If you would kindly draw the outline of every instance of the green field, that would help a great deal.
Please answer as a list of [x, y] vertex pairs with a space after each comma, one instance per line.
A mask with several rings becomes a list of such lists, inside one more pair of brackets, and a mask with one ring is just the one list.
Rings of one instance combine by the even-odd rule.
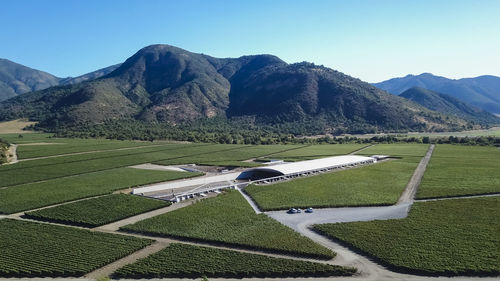
[[27, 183], [76, 175], [152, 162], [166, 165], [173, 164], [187, 164], [192, 163], [214, 165], [256, 166], [256, 163], [240, 162], [244, 160], [257, 157], [292, 147], [280, 145], [268, 146], [192, 144], [167, 144], [159, 146], [155, 146], [129, 150], [109, 151], [44, 159], [21, 162], [16, 164], [0, 167], [0, 175], [3, 179], [0, 183], [0, 187], [11, 186]]
[[257, 163], [247, 162], [241, 162], [250, 159], [262, 157], [267, 155], [301, 147], [297, 145], [252, 145], [243, 146], [237, 145], [239, 146], [232, 146], [238, 149], [231, 149], [213, 153], [201, 155], [196, 155], [175, 159], [171, 159], [155, 162], [156, 164], [167, 165], [177, 164], [194, 163], [201, 165], [210, 165], [233, 166], [253, 167], [258, 165]]
[[323, 144], [321, 145], [311, 145], [299, 147], [299, 148], [273, 154], [265, 158], [272, 159], [280, 159], [288, 161], [296, 161], [303, 160], [326, 157], [337, 155], [344, 155], [360, 149], [369, 145], [365, 144]]
[[41, 157], [85, 152], [113, 150], [120, 149], [145, 147], [153, 145], [162, 145], [166, 143], [139, 142], [129, 141], [121, 141], [101, 139], [76, 140], [74, 139], [58, 139], [58, 141], [41, 145], [33, 144], [20, 144], [17, 149], [19, 159], [23, 159]]
[[255, 201], [262, 210], [277, 210], [295, 207], [305, 208], [310, 207], [329, 207], [352, 206], [387, 205], [396, 203], [412, 175], [421, 158], [407, 157], [402, 159], [393, 160], [364, 167], [322, 174], [316, 176], [306, 177], [269, 185], [248, 185], [245, 190]]
[[199, 173], [145, 170], [129, 168], [120, 168], [111, 170], [64, 178], [0, 189], [0, 213], [13, 213], [42, 207], [83, 198], [99, 195], [108, 194], [116, 190], [124, 189], [146, 184], [171, 180], [200, 175]]
[[182, 244], [171, 244], [168, 248], [120, 269], [112, 277], [121, 278], [198, 278], [204, 276], [211, 278], [221, 277], [230, 278], [272, 277], [276, 278], [281, 277], [342, 276], [349, 276], [355, 273], [355, 269], [333, 265], [286, 259], [270, 257], [266, 256], [212, 248], [195, 246]]
[[356, 154], [369, 156], [374, 155], [387, 155], [395, 157], [424, 157], [429, 147], [429, 144], [402, 144], [398, 143], [396, 144], [377, 144], [370, 147], [361, 151]]
[[2, 180], [0, 183], [0, 187], [17, 185], [21, 184], [82, 174], [151, 162], [156, 160], [177, 158], [192, 154], [197, 155], [205, 153], [209, 153], [226, 148], [217, 146], [205, 145], [168, 145], [165, 147], [144, 148], [149, 150], [149, 152], [141, 151], [115, 151], [103, 153], [78, 155], [29, 161], [0, 167], [0, 176]]
[[315, 229], [331, 237], [341, 241], [368, 254], [393, 269], [416, 274], [435, 275], [491, 275], [496, 276], [500, 274], [500, 219], [500, 197], [488, 197], [490, 198], [459, 199], [414, 203], [408, 218], [396, 220], [346, 223], [316, 225]]
[[464, 195], [468, 195], [494, 193], [500, 193], [500, 149], [495, 147], [468, 146], [458, 145], [443, 145], [436, 146], [423, 178], [421, 185], [417, 194], [418, 199]]
[[76, 202], [26, 213], [25, 216], [32, 219], [56, 222], [60, 223], [92, 227], [103, 225], [142, 213], [171, 205], [170, 202], [158, 200], [137, 196], [125, 194], [114, 194], [105, 196]]
[[66, 277], [71, 276], [78, 277], [132, 253], [150, 244], [151, 240], [137, 238], [120, 235], [102, 233], [67, 227], [8, 219], [0, 219], [0, 277]]
[[193, 205], [123, 227], [121, 230], [143, 233], [153, 235], [167, 236], [194, 240], [207, 241], [236, 246], [295, 255], [323, 258], [334, 258], [334, 253], [263, 214], [256, 214], [246, 200], [236, 191], [230, 191], [210, 199], [205, 199]]
[[25, 143], [56, 142], [61, 139], [52, 138], [53, 134], [45, 133], [35, 133], [29, 132], [31, 133], [23, 134], [21, 133], [22, 137], [20, 139], [19, 136], [20, 134], [18, 133], [0, 134], [0, 138], [8, 140], [11, 143], [21, 144]]

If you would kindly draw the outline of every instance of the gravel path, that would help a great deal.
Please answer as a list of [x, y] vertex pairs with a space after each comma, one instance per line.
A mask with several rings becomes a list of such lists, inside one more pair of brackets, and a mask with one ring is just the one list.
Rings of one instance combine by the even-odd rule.
[[351, 152], [351, 153], [348, 154], [352, 155], [356, 154], [358, 153], [375, 145], [373, 144], [368, 145], [366, 146]]
[[[17, 145], [15, 144], [11, 144], [8, 149], [7, 154], [7, 163], [5, 164], [13, 164], [19, 162], [17, 155]], [[10, 156], [11, 155], [13, 156]]]
[[157, 252], [167, 247], [170, 243], [161, 242], [157, 241], [152, 244], [146, 247], [112, 263], [105, 266], [85, 275], [84, 277], [91, 278], [95, 279], [109, 276], [113, 273], [118, 269], [124, 266], [135, 262], [139, 259], [144, 258]]
[[150, 218], [163, 214], [176, 210], [189, 205], [189, 202], [185, 201], [185, 202], [176, 203], [169, 206], [144, 213], [134, 216], [128, 218], [95, 228], [94, 230], [99, 231], [118, 231], [120, 227]]
[[407, 185], [405, 190], [402, 194], [397, 203], [397, 204], [401, 204], [412, 203], [413, 201], [424, 174], [433, 152], [435, 145], [431, 144], [425, 156], [421, 160], [410, 180]]

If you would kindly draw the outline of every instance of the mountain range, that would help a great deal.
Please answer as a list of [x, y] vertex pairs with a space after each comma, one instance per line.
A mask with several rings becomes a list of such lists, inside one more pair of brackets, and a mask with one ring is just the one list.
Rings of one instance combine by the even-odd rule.
[[500, 114], [500, 77], [486, 75], [473, 78], [466, 78], [455, 80], [433, 75], [429, 73], [425, 73], [418, 75], [409, 75], [399, 78], [395, 78], [378, 83], [372, 84], [395, 95], [399, 95], [410, 88], [415, 87], [419, 87], [445, 94], [452, 96], [462, 101], [478, 107], [492, 113]]
[[449, 95], [433, 91], [418, 87], [414, 87], [405, 91], [398, 96], [400, 96], [417, 103], [429, 109], [449, 115], [467, 120], [471, 120], [481, 124], [491, 124], [498, 123], [500, 119], [492, 114], [479, 108], [472, 106]]
[[122, 64], [88, 74], [83, 77], [66, 80], [57, 78], [52, 80], [57, 85], [46, 89], [16, 96], [0, 103], [0, 120], [27, 118], [38, 121], [42, 128], [72, 127], [81, 124], [100, 124], [111, 121], [132, 120], [153, 124], [167, 124], [174, 126], [188, 122], [217, 118], [244, 119], [257, 125], [310, 124], [320, 124], [324, 133], [340, 130], [346, 132], [458, 130], [475, 127], [477, 119], [467, 121], [467, 116], [436, 111], [404, 98], [390, 94], [372, 85], [329, 68], [305, 62], [289, 64], [272, 55], [257, 55], [234, 58], [215, 58], [207, 55], [194, 53], [169, 45], [152, 45], [139, 50]]
[[93, 80], [109, 73], [118, 67], [120, 64], [115, 65], [76, 77], [59, 78], [49, 73], [27, 67], [5, 59], [0, 59], [0, 101], [8, 99], [24, 93], [45, 89], [53, 86], [74, 84], [89, 80]]

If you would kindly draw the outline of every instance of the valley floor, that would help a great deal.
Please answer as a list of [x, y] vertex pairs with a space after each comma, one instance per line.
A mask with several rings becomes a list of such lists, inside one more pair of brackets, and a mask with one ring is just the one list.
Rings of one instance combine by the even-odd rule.
[[[498, 277], [431, 277], [397, 273], [389, 270], [379, 263], [368, 257], [325, 237], [312, 230], [311, 226], [318, 224], [343, 222], [400, 219], [407, 217], [414, 201], [415, 195], [425, 174], [426, 167], [433, 154], [434, 145], [430, 145], [426, 154], [420, 161], [404, 191], [395, 205], [374, 207], [353, 207], [316, 209], [312, 215], [306, 213], [290, 215], [282, 211], [263, 212], [266, 215], [288, 226], [311, 240], [336, 253], [336, 257], [329, 261], [287, 255], [224, 245], [178, 238], [154, 236], [120, 231], [120, 227], [125, 226], [189, 207], [195, 201], [186, 201], [143, 213], [90, 229], [94, 232], [154, 240], [152, 244], [95, 270], [80, 278], [63, 278], [67, 280], [90, 280], [111, 275], [118, 269], [124, 266], [163, 250], [173, 243], [178, 243], [239, 252], [289, 260], [304, 261], [312, 261], [318, 263], [354, 267], [359, 271], [352, 277], [278, 278], [282, 280], [349, 280], [353, 281], [362, 280], [444, 280], [448, 279], [457, 281], [468, 280], [498, 280]], [[59, 161], [68, 157], [87, 155], [99, 155], [99, 153], [121, 153], [130, 149], [134, 150], [142, 148], [120, 148], [109, 150], [101, 150], [97, 149], [86, 152], [72, 152], [63, 156], [56, 155], [40, 156], [24, 163], [42, 161]], [[239, 148], [234, 152], [243, 154], [239, 157], [221, 158], [214, 157], [211, 161], [242, 161], [246, 159], [262, 157], [283, 151], [282, 147], [266, 148], [262, 151], [254, 152], [239, 152]], [[24, 217], [24, 213], [34, 210], [27, 209], [13, 214], [0, 214], [0, 220], [9, 219], [86, 230], [89, 228], [53, 222], [47, 222], [35, 221]], [[53, 207], [104, 196], [98, 193], [96, 196], [57, 203], [34, 209], [47, 209]], [[243, 193], [244, 197], [257, 215], [262, 212], [252, 198]], [[222, 278], [208, 278], [212, 280], [276, 280], [276, 278], [244, 278], [240, 279]], [[60, 278], [0, 278], [0, 280], [60, 280]], [[439, 200], [460, 200], [463, 196], [450, 195]], [[14, 190], [20, 186], [13, 185], [4, 187], [5, 190]], [[482, 195], [477, 195], [474, 197], [492, 197], [500, 195], [492, 191], [496, 194]], [[147, 280], [188, 280], [186, 279], [170, 278], [154, 279]], [[190, 159], [194, 157], [189, 153], [177, 157]], [[155, 150], [162, 147], [162, 143], [156, 148], [150, 144], [147, 149]], [[358, 153], [369, 153], [363, 148], [356, 148]], [[10, 170], [0, 169], [0, 176]], [[19, 164], [5, 166], [14, 167]]]

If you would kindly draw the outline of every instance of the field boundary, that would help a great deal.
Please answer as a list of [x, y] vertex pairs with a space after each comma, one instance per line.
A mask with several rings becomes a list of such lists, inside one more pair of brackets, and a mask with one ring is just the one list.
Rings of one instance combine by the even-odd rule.
[[446, 200], [461, 199], [476, 198], [487, 197], [491, 197], [500, 196], [500, 192], [492, 192], [490, 193], [470, 194], [450, 195], [440, 197], [436, 197], [420, 198], [413, 200], [416, 202], [424, 202], [433, 201]]

